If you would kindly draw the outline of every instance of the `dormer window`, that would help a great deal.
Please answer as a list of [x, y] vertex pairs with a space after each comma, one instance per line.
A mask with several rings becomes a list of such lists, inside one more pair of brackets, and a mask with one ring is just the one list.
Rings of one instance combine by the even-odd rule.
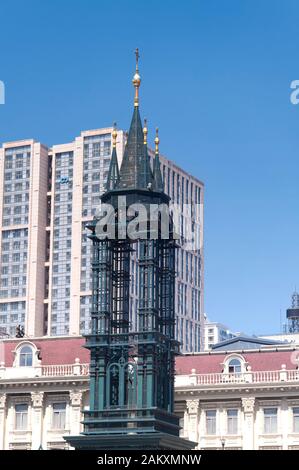
[[19, 342], [16, 347], [14, 351], [13, 350], [14, 358], [13, 367], [36, 367], [40, 365], [41, 361], [39, 355], [40, 351], [33, 342], [26, 340]]
[[228, 364], [228, 373], [232, 374], [241, 373], [241, 362], [239, 359], [233, 358], [235, 359], [231, 359]]
[[232, 375], [236, 375], [241, 374], [245, 372], [248, 364], [242, 355], [234, 353], [229, 355], [225, 358], [225, 361], [221, 364], [223, 367], [223, 373], [225, 374]]
[[33, 353], [32, 349], [29, 345], [25, 345], [20, 349], [19, 358], [19, 365], [23, 367], [31, 367], [33, 364]]

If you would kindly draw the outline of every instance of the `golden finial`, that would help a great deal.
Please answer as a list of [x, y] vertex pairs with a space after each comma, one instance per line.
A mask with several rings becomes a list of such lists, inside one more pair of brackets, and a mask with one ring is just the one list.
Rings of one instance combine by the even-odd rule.
[[140, 57], [138, 48], [137, 47], [135, 51], [136, 59], [136, 67], [135, 74], [132, 81], [135, 88], [135, 92], [134, 105], [136, 107], [138, 107], [139, 103], [139, 89], [141, 81], [141, 78], [139, 74], [138, 64], [139, 58]]
[[156, 129], [156, 136], [154, 141], [155, 143], [155, 154], [159, 154], [159, 144], [160, 142], [158, 134], [158, 126]]
[[144, 119], [144, 125], [143, 129], [144, 139], [144, 145], [147, 145], [147, 136], [148, 132], [147, 123], [147, 119]]
[[112, 134], [113, 148], [116, 148], [117, 131], [116, 128], [116, 122], [114, 122]]

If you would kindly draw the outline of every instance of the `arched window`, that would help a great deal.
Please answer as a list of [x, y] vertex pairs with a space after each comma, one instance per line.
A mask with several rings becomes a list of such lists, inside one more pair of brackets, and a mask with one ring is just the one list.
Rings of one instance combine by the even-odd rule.
[[119, 365], [114, 363], [110, 365], [108, 370], [109, 372], [109, 376], [108, 389], [109, 391], [109, 381], [110, 383], [110, 391], [109, 402], [110, 406], [118, 406], [120, 401], [120, 369]]
[[107, 405], [112, 407], [130, 405], [136, 403], [137, 395], [137, 369], [136, 364], [132, 362], [128, 363], [125, 363], [123, 358], [120, 358], [118, 363], [114, 362], [108, 367], [107, 374]]
[[231, 359], [228, 364], [228, 373], [234, 374], [239, 373], [241, 373], [241, 362], [239, 359], [235, 358], [233, 359]]
[[20, 353], [19, 357], [20, 357], [19, 365], [22, 366], [28, 366], [26, 367], [32, 366], [33, 362], [33, 352], [31, 347], [27, 345], [25, 345], [20, 349]]

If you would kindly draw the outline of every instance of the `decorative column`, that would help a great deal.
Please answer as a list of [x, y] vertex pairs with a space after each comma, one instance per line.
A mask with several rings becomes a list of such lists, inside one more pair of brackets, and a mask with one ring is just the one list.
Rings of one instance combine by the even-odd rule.
[[83, 395], [82, 391], [72, 390], [70, 392], [70, 419], [69, 423], [70, 433], [72, 435], [76, 435], [80, 434], [81, 431], [80, 427], [81, 415], [82, 395]]
[[[283, 399], [282, 398], [279, 412], [280, 414], [280, 419], [278, 419], [279, 426], [278, 429], [278, 433], [282, 435], [282, 449], [284, 450], [288, 450], [288, 434], [290, 431], [290, 426], [293, 431], [292, 427], [293, 423], [291, 408], [288, 408], [292, 406], [290, 402], [289, 404], [287, 399]], [[285, 390], [281, 389], [282, 393]]]
[[243, 432], [243, 450], [254, 450], [254, 413], [255, 397], [242, 397], [242, 406], [244, 415]]
[[0, 450], [4, 450], [5, 446], [5, 428], [6, 430], [5, 421], [6, 416], [5, 418], [6, 407], [5, 409], [6, 401], [6, 394], [1, 394], [0, 397]]
[[[226, 414], [225, 409], [223, 406], [223, 404], [219, 404], [219, 405], [217, 408], [219, 409], [215, 412], [219, 414], [218, 415], [216, 418], [216, 434], [220, 436], [220, 440], [225, 436], [227, 430], [226, 427]], [[220, 447], [222, 447], [222, 443], [220, 442]]]
[[192, 441], [199, 442], [198, 426], [199, 420], [199, 399], [191, 399], [186, 401], [188, 416], [187, 430], [188, 434], [188, 439]]
[[32, 408], [31, 426], [32, 434], [32, 450], [37, 450], [42, 444], [43, 434], [42, 430], [43, 426], [43, 400], [44, 392], [31, 392]]

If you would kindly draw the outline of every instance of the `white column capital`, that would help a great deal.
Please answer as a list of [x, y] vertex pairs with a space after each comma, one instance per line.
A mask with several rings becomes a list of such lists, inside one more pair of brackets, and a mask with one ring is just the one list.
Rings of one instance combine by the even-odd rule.
[[243, 441], [243, 450], [254, 450], [255, 446], [254, 437], [254, 413], [255, 401], [255, 397], [251, 396], [246, 397], [241, 397], [244, 416], [244, 420]]
[[33, 407], [42, 407], [43, 403], [43, 400], [44, 392], [31, 392], [31, 396], [32, 404]]
[[192, 441], [197, 442], [198, 442], [198, 434], [199, 412], [199, 401], [201, 400], [194, 398], [190, 399], [186, 399], [186, 406], [187, 410], [184, 417], [184, 433], [186, 437]]
[[6, 397], [7, 397], [5, 393], [1, 394], [0, 395], [0, 409], [4, 409], [5, 407], [6, 401]]
[[5, 410], [6, 400], [7, 396], [5, 393], [1, 393], [0, 396], [0, 450], [3, 450], [5, 447], [5, 431], [6, 427]]
[[71, 390], [70, 393], [69, 392], [71, 406], [81, 406], [83, 392], [79, 390], [80, 391], [75, 390]]
[[70, 423], [70, 433], [75, 435], [79, 434], [82, 430], [81, 427], [82, 427], [80, 422], [81, 420], [81, 408], [83, 392], [80, 390], [70, 390], [69, 394], [70, 398], [70, 412], [69, 417]]
[[199, 406], [199, 399], [188, 399], [187, 401], [186, 399], [186, 403], [187, 409], [189, 414], [196, 414], [198, 412]]
[[255, 401], [255, 397], [243, 397], [241, 398], [242, 402], [242, 406], [245, 413], [253, 413], [254, 409]]

